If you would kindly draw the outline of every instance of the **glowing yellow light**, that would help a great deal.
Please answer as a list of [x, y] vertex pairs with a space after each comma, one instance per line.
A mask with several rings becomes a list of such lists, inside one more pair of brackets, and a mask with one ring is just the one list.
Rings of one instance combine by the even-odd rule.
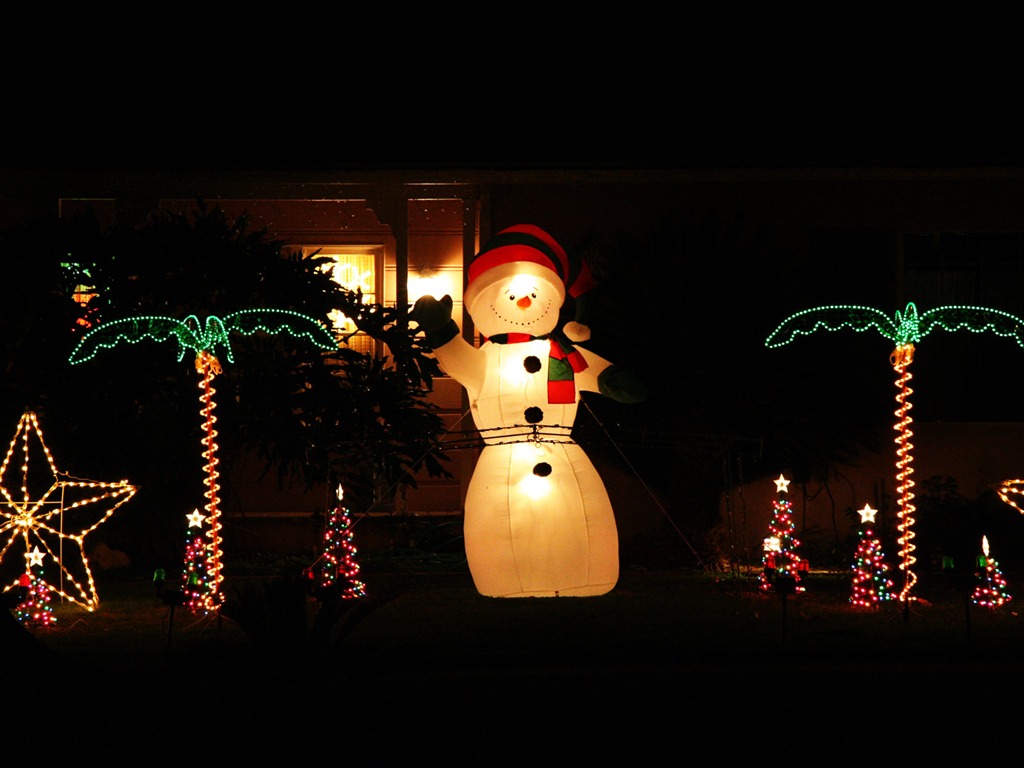
[[899, 594], [899, 600], [904, 601], [913, 599], [910, 593], [918, 578], [911, 567], [916, 563], [913, 526], [915, 511], [912, 474], [913, 446], [911, 439], [913, 433], [910, 428], [913, 419], [909, 415], [912, 405], [909, 398], [913, 391], [908, 384], [912, 377], [909, 367], [913, 360], [914, 344], [898, 345], [891, 355], [891, 361], [898, 376], [896, 383], [898, 390], [896, 398], [899, 406], [895, 412], [898, 421], [894, 427], [899, 433], [895, 440], [897, 447], [896, 477], [897, 481], [898, 525], [901, 563], [899, 567], [904, 573], [904, 584]]
[[362, 269], [351, 259], [341, 260], [346, 257], [339, 257], [331, 264], [323, 266], [323, 270], [330, 273], [331, 279], [336, 283], [350, 291], [358, 291], [365, 294], [373, 294], [375, 290], [373, 283], [373, 269]]
[[[42, 565], [47, 557], [57, 565], [60, 573], [59, 584], [46, 584], [52, 591], [90, 611], [100, 602], [85, 553], [84, 538], [136, 494], [137, 488], [124, 481], [109, 483], [77, 479], [60, 479], [69, 476], [58, 471], [53, 457], [46, 445], [36, 415], [26, 411], [21, 418], [0, 469], [0, 562], [13, 552], [19, 552], [30, 565]], [[30, 456], [40, 451], [44, 457], [51, 477], [49, 489], [33, 499], [30, 487]], [[12, 457], [20, 445], [22, 456], [20, 494], [11, 493], [5, 483]], [[77, 525], [72, 533], [67, 530], [72, 509], [93, 514], [91, 523]], [[19, 585], [20, 575], [3, 588], [5, 592]], [[68, 499], [75, 496], [83, 496], [69, 503]]]
[[785, 478], [784, 475], [780, 474], [779, 478], [774, 481], [777, 487], [777, 492], [782, 493], [788, 492], [788, 486], [791, 481]]
[[27, 562], [29, 568], [40, 566], [43, 564], [43, 554], [36, 545], [31, 552], [27, 552], [25, 555]]
[[210, 539], [207, 551], [208, 590], [200, 596], [201, 608], [207, 612], [218, 611], [222, 605], [224, 597], [220, 588], [223, 580], [222, 569], [221, 529], [219, 499], [219, 478], [215, 422], [216, 418], [213, 412], [215, 405], [212, 381], [214, 376], [222, 371], [214, 355], [204, 351], [198, 354], [195, 361], [196, 368], [203, 376], [199, 386], [201, 391], [200, 400], [202, 407], [200, 412], [203, 418], [202, 456], [206, 461], [204, 483], [207, 487], [204, 495], [207, 500], [206, 508], [209, 527], [205, 534]]
[[527, 274], [516, 274], [511, 280], [508, 285], [507, 292], [521, 299], [531, 296], [536, 291], [537, 279], [531, 275]]
[[997, 493], [1002, 500], [1022, 514], [1024, 514], [1024, 508], [1021, 507], [1017, 500], [1024, 492], [1024, 479], [1015, 479], [1004, 480], [997, 489]]
[[866, 503], [864, 507], [859, 512], [862, 523], [867, 522], [875, 522], [876, 510], [872, 508]]
[[332, 309], [328, 314], [333, 329], [339, 333], [354, 333], [358, 331], [354, 321], [338, 309]]
[[512, 389], [521, 389], [530, 381], [531, 375], [524, 367], [523, 355], [519, 354], [511, 353], [502, 356], [500, 366], [500, 374], [502, 382]]
[[530, 499], [537, 500], [547, 496], [550, 492], [550, 481], [545, 477], [540, 477], [534, 474], [528, 474], [520, 482], [519, 486], [523, 493], [527, 495]]
[[413, 303], [422, 296], [440, 297], [452, 293], [449, 279], [444, 274], [428, 269], [411, 276], [408, 283], [408, 301]]

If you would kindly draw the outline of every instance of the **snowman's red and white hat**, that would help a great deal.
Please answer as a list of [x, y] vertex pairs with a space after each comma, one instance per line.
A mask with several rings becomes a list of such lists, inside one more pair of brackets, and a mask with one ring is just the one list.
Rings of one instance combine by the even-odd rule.
[[464, 302], [471, 312], [475, 298], [484, 287], [517, 274], [531, 274], [545, 278], [563, 290], [561, 299], [564, 303], [566, 293], [576, 301], [576, 325], [579, 329], [574, 335], [590, 335], [583, 322], [584, 295], [594, 287], [595, 281], [586, 263], [578, 258], [571, 258], [558, 242], [546, 231], [534, 225], [522, 224], [504, 229], [485, 244], [469, 264], [467, 284], [464, 294]]

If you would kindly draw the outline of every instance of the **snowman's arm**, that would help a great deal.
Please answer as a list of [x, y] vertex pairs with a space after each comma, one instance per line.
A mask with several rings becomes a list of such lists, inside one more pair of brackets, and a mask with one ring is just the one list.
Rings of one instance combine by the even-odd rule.
[[479, 384], [483, 379], [486, 364], [483, 352], [461, 337], [459, 329], [452, 317], [453, 300], [448, 294], [438, 300], [431, 296], [423, 296], [416, 301], [409, 317], [416, 321], [424, 333], [424, 338], [428, 346], [432, 348], [439, 364], [446, 373], [464, 385], [474, 386]]
[[439, 300], [428, 294], [417, 299], [409, 315], [410, 319], [416, 322], [424, 334], [424, 340], [431, 350], [443, 345], [459, 334], [459, 329], [452, 317], [453, 300], [450, 295], [445, 295]]
[[643, 402], [648, 396], [648, 385], [628, 369], [611, 363], [607, 360], [581, 347], [576, 347], [588, 364], [587, 368], [576, 375], [577, 386], [580, 390], [597, 392], [618, 402], [631, 403]]
[[584, 370], [576, 373], [575, 378], [577, 389], [584, 391], [599, 391], [599, 379], [601, 374], [612, 365], [609, 361], [594, 353], [576, 345], [575, 350], [581, 354], [588, 365]]
[[471, 390], [477, 388], [483, 380], [486, 372], [486, 362], [485, 353], [468, 342], [460, 335], [456, 335], [445, 343], [434, 349], [434, 354], [444, 372]]

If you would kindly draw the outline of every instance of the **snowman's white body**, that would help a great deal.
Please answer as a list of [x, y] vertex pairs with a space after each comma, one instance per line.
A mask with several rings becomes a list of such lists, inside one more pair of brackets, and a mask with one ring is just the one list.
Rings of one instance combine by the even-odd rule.
[[[541, 339], [503, 344], [486, 341], [478, 348], [457, 336], [434, 350], [443, 370], [466, 388], [474, 423], [485, 443], [471, 477], [465, 504], [464, 538], [468, 564], [478, 592], [492, 597], [591, 596], [605, 594], [615, 586], [619, 572], [617, 527], [608, 493], [593, 463], [570, 436], [582, 390], [598, 391], [597, 378], [610, 362], [578, 346], [588, 366], [575, 374], [572, 403], [548, 403], [548, 376], [550, 341]], [[494, 308], [485, 297], [469, 307], [483, 334], [522, 332], [538, 336], [551, 331], [556, 321], [548, 314], [506, 327], [489, 310]], [[545, 477], [534, 471], [541, 463], [551, 467]], [[546, 289], [541, 282], [539, 299], [535, 293], [534, 304], [540, 302]]]

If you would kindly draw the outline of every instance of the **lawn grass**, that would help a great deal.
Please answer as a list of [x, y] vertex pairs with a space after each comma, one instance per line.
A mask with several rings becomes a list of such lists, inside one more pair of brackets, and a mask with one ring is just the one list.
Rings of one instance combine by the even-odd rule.
[[[56, 606], [57, 625], [32, 632], [49, 650], [23, 667], [42, 708], [66, 707], [69, 688], [89, 702], [76, 734], [110, 731], [153, 748], [153, 718], [183, 722], [211, 716], [231, 755], [260, 757], [283, 742], [345, 742], [353, 753], [385, 748], [384, 764], [413, 765], [431, 755], [475, 765], [505, 765], [526, 757], [591, 754], [608, 759], [629, 747], [634, 761], [645, 753], [659, 765], [694, 759], [692, 744], [712, 742], [734, 759], [753, 759], [764, 742], [786, 738], [793, 756], [816, 743], [832, 757], [843, 739], [908, 737], [891, 754], [918, 759], [931, 749], [935, 759], [951, 759], [966, 732], [984, 730], [995, 739], [999, 706], [1013, 706], [1024, 677], [1024, 627], [1013, 600], [997, 610], [980, 609], [940, 573], [920, 575], [918, 599], [907, 612], [895, 601], [870, 610], [849, 605], [849, 573], [811, 573], [806, 592], [786, 598], [758, 591], [755, 571], [711, 574], [682, 570], [625, 569], [615, 589], [602, 597], [498, 599], [480, 597], [464, 565], [381, 570], [370, 562], [362, 573], [368, 596], [337, 608], [333, 614], [306, 593], [293, 572], [237, 575], [225, 581], [228, 600], [221, 617], [199, 617], [164, 604], [143, 576], [106, 574], [97, 579], [101, 605], [91, 614], [73, 605]], [[519, 734], [495, 753], [496, 734]], [[1006, 574], [1012, 592], [1017, 577]]]
[[[850, 576], [842, 572], [812, 572], [804, 592], [788, 596], [758, 590], [755, 570], [710, 574], [687, 570], [624, 570], [615, 589], [600, 598], [499, 599], [480, 597], [464, 564], [417, 564], [399, 569], [364, 568], [361, 576], [368, 587], [366, 599], [340, 602], [333, 607], [322, 605], [306, 591], [294, 563], [285, 561], [261, 570], [244, 571], [224, 581], [226, 603], [221, 616], [195, 616], [183, 607], [170, 606], [142, 574], [112, 572], [98, 577], [99, 607], [92, 613], [71, 602], [54, 601], [55, 626], [28, 628], [43, 644], [61, 654], [123, 655], [144, 663], [211, 643], [295, 651], [358, 644], [443, 649], [454, 644], [545, 646], [573, 638], [590, 649], [628, 639], [634, 644], [669, 645], [712, 654], [772, 652], [812, 653], [844, 646], [865, 653], [876, 647], [891, 655], [904, 646], [909, 654], [986, 654], [1023, 651], [1021, 617], [1013, 600], [995, 610], [976, 606], [944, 573], [922, 575], [912, 604], [891, 600], [871, 610], [849, 604]], [[1011, 591], [1016, 578], [1009, 574]]]

